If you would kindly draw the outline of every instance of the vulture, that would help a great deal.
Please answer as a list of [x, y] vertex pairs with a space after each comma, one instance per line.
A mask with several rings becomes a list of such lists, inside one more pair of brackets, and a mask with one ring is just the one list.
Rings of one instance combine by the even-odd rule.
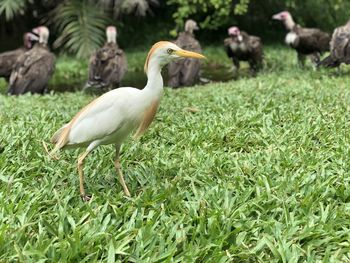
[[106, 29], [107, 43], [93, 54], [90, 59], [89, 70], [89, 74], [88, 81], [86, 87], [92, 87], [112, 89], [120, 87], [120, 83], [125, 74], [127, 70], [127, 60], [125, 55], [122, 49], [120, 49], [117, 43], [117, 31], [116, 27], [112, 26], [108, 26]]
[[54, 71], [55, 65], [55, 56], [49, 50], [47, 46], [49, 35], [49, 31], [47, 27], [43, 26], [38, 27], [33, 29], [32, 32], [39, 36], [39, 41], [33, 47], [33, 48], [19, 56], [15, 64], [12, 72], [10, 78], [8, 93], [10, 95], [17, 95], [27, 93], [27, 92], [43, 94], [47, 89], [48, 82]]
[[288, 11], [284, 11], [277, 14], [273, 15], [272, 19], [278, 20], [283, 22], [287, 30], [289, 31], [285, 38], [286, 44], [293, 48], [297, 51], [299, 65], [302, 66], [305, 64], [305, 56], [311, 56], [313, 62], [317, 64], [320, 60], [320, 55], [322, 52], [329, 51], [329, 43], [331, 39], [331, 35], [316, 28], [304, 28], [299, 25], [295, 23], [291, 15]]
[[233, 26], [228, 29], [228, 35], [231, 37], [224, 39], [224, 45], [227, 55], [231, 58], [236, 69], [239, 69], [240, 65], [240, 61], [248, 61], [250, 68], [251, 72], [255, 73], [262, 67], [263, 57], [263, 53], [262, 42], [260, 38], [255, 36], [248, 35], [246, 32], [242, 31], [237, 27]]
[[331, 51], [330, 55], [323, 60], [317, 65], [319, 66], [332, 67], [336, 67], [340, 66], [341, 63], [350, 64], [350, 20], [343, 26], [339, 27], [334, 30], [330, 44], [330, 51]]
[[[168, 67], [168, 86], [170, 87], [177, 88], [181, 86], [191, 86], [195, 84], [199, 79], [199, 74], [201, 66], [201, 62], [199, 60], [191, 58], [188, 58], [176, 61], [170, 63]], [[202, 51], [200, 44], [196, 39], [193, 32], [199, 29], [196, 22], [192, 20], [187, 20], [185, 24], [185, 31], [180, 33], [178, 37], [174, 42], [177, 46], [183, 49], [199, 53], [203, 52]]]
[[0, 55], [0, 77], [4, 78], [8, 81], [10, 77], [13, 67], [19, 56], [23, 54], [27, 51], [31, 49], [34, 43], [34, 42], [38, 40], [37, 36], [29, 32], [28, 32], [23, 35], [23, 38], [24, 46], [14, 50], [5, 52], [1, 54]]

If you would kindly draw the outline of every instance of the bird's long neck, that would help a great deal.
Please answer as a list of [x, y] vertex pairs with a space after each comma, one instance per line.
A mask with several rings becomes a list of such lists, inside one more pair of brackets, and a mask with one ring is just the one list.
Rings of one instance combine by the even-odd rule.
[[294, 28], [295, 24], [295, 23], [292, 17], [290, 16], [288, 16], [284, 22], [286, 29], [290, 31]]
[[26, 49], [30, 49], [31, 48], [33, 44], [32, 44], [31, 40], [25, 37], [24, 40], [24, 46]]
[[116, 43], [117, 35], [117, 33], [113, 31], [109, 32], [107, 32], [107, 43]]
[[48, 49], [46, 44], [42, 43], [38, 43], [40, 42], [36, 43], [35, 43], [33, 47], [34, 50], [34, 48], [38, 49], [43, 48], [44, 49]]
[[48, 42], [49, 35], [47, 34], [40, 34], [39, 37], [39, 43], [43, 45], [44, 46], [46, 46]]
[[350, 27], [350, 19], [346, 24], [345, 26], [348, 27]]
[[163, 79], [161, 73], [161, 67], [158, 62], [151, 59], [148, 66], [147, 73], [148, 80], [146, 85], [143, 91], [149, 93], [147, 94], [152, 94], [152, 96], [159, 98], [160, 98], [163, 92]]
[[193, 35], [194, 30], [192, 29], [194, 28], [188, 28], [184, 31], [187, 33], [191, 35]]

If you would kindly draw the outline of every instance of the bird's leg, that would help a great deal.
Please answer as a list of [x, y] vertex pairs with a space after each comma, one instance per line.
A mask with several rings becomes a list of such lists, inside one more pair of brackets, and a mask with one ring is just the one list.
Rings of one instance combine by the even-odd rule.
[[231, 59], [233, 60], [234, 68], [235, 66], [235, 71], [238, 71], [240, 68], [240, 63], [238, 59], [236, 58]]
[[300, 68], [303, 68], [305, 64], [305, 56], [303, 54], [299, 53], [298, 54], [298, 64]]
[[7, 95], [14, 95], [14, 91], [13, 87], [9, 87], [7, 93]]
[[341, 74], [341, 70], [340, 66], [341, 65], [337, 66], [337, 75], [340, 76]]
[[41, 94], [45, 94], [48, 93], [48, 85], [45, 85], [45, 86], [42, 91]]
[[116, 145], [116, 154], [115, 167], [117, 171], [118, 175], [118, 178], [123, 188], [125, 195], [129, 197], [131, 196], [127, 186], [125, 182], [123, 174], [121, 168], [119, 158], [120, 149], [120, 145]]
[[310, 55], [312, 63], [313, 63], [313, 66], [314, 70], [317, 70], [317, 66], [320, 61], [320, 53], [318, 52], [316, 52]]
[[258, 70], [258, 66], [257, 62], [253, 60], [249, 60], [248, 62], [250, 67], [250, 73], [254, 78], [256, 75]]
[[318, 52], [317, 51], [314, 55], [314, 62], [316, 65], [320, 62], [321, 54]]
[[83, 166], [83, 162], [87, 155], [88, 155], [89, 151], [85, 151], [82, 155], [79, 156], [77, 164], [79, 174], [80, 188], [80, 194], [83, 201], [88, 201], [92, 198], [85, 194], [84, 183], [84, 177]]

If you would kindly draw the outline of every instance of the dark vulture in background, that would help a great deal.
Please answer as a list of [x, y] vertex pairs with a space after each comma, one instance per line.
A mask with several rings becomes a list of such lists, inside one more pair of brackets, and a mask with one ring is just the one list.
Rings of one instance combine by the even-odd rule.
[[27, 51], [31, 49], [34, 43], [34, 42], [38, 40], [37, 36], [31, 33], [28, 32], [23, 35], [24, 46], [20, 48], [10, 51], [5, 52], [0, 54], [0, 77], [1, 77], [5, 78], [8, 82], [9, 79], [14, 66], [19, 56], [23, 54]]
[[318, 66], [331, 67], [336, 67], [340, 66], [341, 63], [350, 64], [350, 20], [343, 26], [339, 27], [334, 30], [330, 44], [330, 48], [331, 54], [319, 63]]
[[232, 59], [233, 63], [237, 70], [239, 69], [240, 65], [240, 61], [248, 61], [252, 73], [256, 73], [262, 66], [263, 58], [263, 51], [262, 42], [260, 38], [255, 36], [249, 36], [245, 31], [240, 31], [238, 27], [231, 27], [227, 30], [230, 37], [224, 40], [224, 44], [227, 55]]
[[94, 53], [90, 58], [89, 73], [89, 78], [86, 87], [106, 88], [111, 89], [118, 88], [122, 79], [127, 71], [127, 60], [125, 55], [122, 49], [120, 49], [117, 43], [117, 29], [113, 26], [109, 26], [106, 30], [107, 41], [105, 45]]
[[[175, 62], [171, 62], [168, 67], [168, 76], [169, 74], [168, 86], [175, 88], [182, 86], [191, 86], [195, 84], [199, 79], [199, 74], [201, 66], [201, 62], [197, 59], [187, 58]], [[193, 31], [199, 29], [196, 22], [192, 20], [187, 20], [185, 24], [185, 31], [180, 33], [175, 43], [177, 45], [181, 48], [187, 50], [199, 53], [203, 53], [201, 47], [199, 43], [195, 38]]]
[[31, 31], [39, 36], [39, 42], [35, 44], [33, 48], [23, 54], [17, 59], [10, 77], [10, 80], [8, 92], [9, 95], [17, 95], [27, 93], [27, 92], [43, 94], [47, 89], [48, 82], [54, 72], [55, 64], [55, 57], [49, 50], [47, 46], [49, 36], [49, 32], [48, 28], [44, 26], [39, 26]]
[[303, 28], [299, 25], [295, 23], [290, 13], [286, 11], [284, 11], [274, 15], [272, 18], [283, 22], [286, 28], [290, 32], [286, 35], [285, 42], [297, 51], [299, 65], [302, 66], [305, 64], [305, 57], [309, 55], [311, 56], [313, 62], [317, 64], [320, 60], [320, 55], [322, 52], [329, 51], [329, 43], [331, 39], [330, 34], [324, 32], [319, 29], [313, 28]]

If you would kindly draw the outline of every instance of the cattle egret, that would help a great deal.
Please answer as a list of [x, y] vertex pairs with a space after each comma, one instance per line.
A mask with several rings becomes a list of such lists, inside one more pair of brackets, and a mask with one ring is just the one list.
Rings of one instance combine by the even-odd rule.
[[85, 152], [80, 155], [77, 162], [80, 184], [80, 192], [81, 196], [84, 201], [89, 201], [90, 197], [86, 195], [84, 188], [84, 182], [83, 163], [88, 154], [99, 145], [116, 144], [116, 154], [115, 167], [117, 171], [119, 180], [126, 196], [131, 196], [124, 179], [119, 160], [119, 153], [122, 142], [126, 139], [129, 134], [135, 131], [134, 137], [139, 137], [146, 131], [154, 118], [160, 102], [163, 91], [163, 80], [161, 74], [161, 68], [171, 61], [181, 58], [194, 58], [201, 59], [206, 58], [202, 55], [194, 52], [183, 50], [173, 43], [165, 41], [160, 41], [153, 45], [147, 56], [144, 68], [148, 78], [145, 88], [141, 90], [129, 87], [125, 87], [113, 90], [106, 93], [94, 100], [75, 115], [71, 121], [59, 129], [52, 137], [51, 142], [55, 144], [54, 149], [50, 152], [51, 156], [61, 149], [73, 147], [86, 147]]

